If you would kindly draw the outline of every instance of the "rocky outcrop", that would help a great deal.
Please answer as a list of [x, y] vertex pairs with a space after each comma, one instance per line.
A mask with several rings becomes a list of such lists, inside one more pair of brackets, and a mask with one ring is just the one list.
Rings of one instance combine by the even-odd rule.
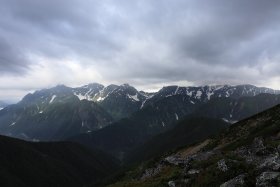
[[[216, 169], [219, 172], [227, 174], [227, 173], [231, 173], [243, 165], [252, 166], [255, 173], [260, 175], [255, 175], [255, 186], [273, 186], [273, 184], [280, 184], [280, 159], [279, 154], [280, 146], [272, 146], [266, 145], [265, 140], [261, 137], [256, 137], [252, 142], [252, 143], [245, 146], [241, 146], [230, 152], [231, 157], [240, 158], [237, 160], [233, 159], [224, 157], [216, 162]], [[180, 153], [173, 154], [163, 159], [164, 163], [167, 164], [179, 166], [182, 168], [181, 178], [173, 181], [169, 181], [168, 186], [178, 186], [177, 183], [180, 186], [189, 185], [204, 169], [199, 167], [194, 163], [211, 161], [209, 160], [224, 155], [218, 149], [211, 151], [204, 151], [200, 150], [192, 154], [186, 155], [185, 156]], [[243, 186], [247, 180], [248, 174], [246, 173], [241, 173], [233, 178], [225, 182], [220, 185], [222, 187], [228, 187]], [[231, 166], [235, 166], [232, 169]]]
[[218, 166], [218, 169], [224, 172], [226, 172], [228, 170], [228, 166], [226, 164], [225, 159], [220, 160], [217, 164]]
[[168, 184], [169, 187], [176, 187], [176, 183], [173, 181], [169, 181]]
[[262, 173], [257, 177], [256, 182], [256, 186], [259, 187], [275, 186], [280, 184], [280, 172], [264, 172]]
[[172, 187], [195, 186], [216, 186], [227, 187], [246, 186], [269, 187], [277, 187], [280, 183], [280, 105], [233, 125], [218, 135], [210, 138], [206, 141], [181, 149], [163, 158], [156, 164], [155, 169], [158, 165], [162, 165], [166, 168], [160, 172], [156, 177], [152, 178], [145, 183], [141, 183], [142, 186], [149, 186], [151, 182], [157, 180], [156, 186], [168, 186]]
[[252, 164], [256, 166], [258, 170], [265, 171], [279, 171], [280, 167], [280, 160], [279, 153], [280, 153], [278, 148], [279, 146], [277, 148], [270, 146], [265, 146], [262, 138], [255, 138], [252, 144], [252, 145], [247, 146], [238, 149], [234, 152], [246, 160], [246, 162]]
[[222, 187], [233, 187], [240, 186], [244, 185], [244, 182], [245, 174], [240, 174], [242, 175], [239, 175], [236, 177], [226, 182], [219, 186]]
[[185, 165], [190, 162], [192, 158], [191, 157], [187, 157], [185, 158], [180, 156], [182, 155], [179, 155], [175, 154], [177, 155], [172, 155], [165, 158], [164, 160], [170, 164], [177, 165], [175, 166], [181, 165]]
[[157, 175], [161, 172], [164, 167], [164, 166], [163, 164], [159, 164], [154, 168], [150, 168], [146, 169], [140, 179], [140, 180], [144, 180], [148, 179]]

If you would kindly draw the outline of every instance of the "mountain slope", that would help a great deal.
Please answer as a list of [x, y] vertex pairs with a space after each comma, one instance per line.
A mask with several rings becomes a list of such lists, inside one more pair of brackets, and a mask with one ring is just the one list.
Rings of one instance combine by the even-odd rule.
[[38, 91], [33, 94], [29, 94], [26, 96], [17, 104], [9, 106], [0, 111], [0, 130], [1, 134], [15, 137], [30, 140], [61, 140], [74, 135], [84, 132], [94, 131], [109, 125], [113, 119], [108, 113], [99, 106], [93, 102], [85, 100], [80, 101], [77, 97], [73, 95], [70, 88], [63, 86], [58, 86], [54, 88]]
[[243, 97], [238, 99], [228, 98], [215, 98], [207, 103], [199, 103], [199, 101], [195, 104], [192, 103], [189, 95], [176, 95], [161, 99], [152, 104], [148, 105], [132, 115], [130, 118], [121, 120], [109, 126], [98, 131], [79, 135], [70, 139], [76, 141], [90, 147], [94, 147], [102, 150], [119, 158], [124, 158], [129, 152], [133, 151], [136, 147], [140, 146], [155, 135], [168, 131], [175, 127], [178, 121], [189, 116], [222, 119], [227, 122], [238, 121], [264, 110], [274, 106], [280, 102], [280, 95], [263, 94], [252, 97]]
[[133, 87], [127, 84], [123, 84], [123, 85], [117, 87], [107, 95], [101, 98], [105, 98], [103, 100], [99, 102], [100, 106], [101, 106], [107, 111], [117, 120], [127, 117], [128, 117], [133, 113], [139, 110], [142, 104], [142, 103], [146, 98], [146, 96], [142, 93], [138, 91]]
[[104, 86], [100, 84], [96, 83], [90, 83], [92, 84], [85, 85], [81, 87], [73, 88], [72, 89], [73, 94], [77, 96], [80, 100], [86, 99], [87, 100], [95, 100], [97, 99], [97, 95], [104, 89]]
[[79, 135], [68, 139], [72, 141], [78, 142], [89, 147], [92, 147], [100, 149], [121, 159], [123, 159], [126, 154], [134, 148], [142, 144], [150, 138], [155, 135], [168, 130], [174, 127], [174, 126], [182, 116], [190, 114], [198, 106], [193, 104], [183, 97], [189, 97], [187, 96], [175, 96], [171, 98], [166, 98], [161, 101], [159, 101], [152, 105], [150, 105], [131, 115], [131, 117], [116, 122], [109, 126], [104, 128], [97, 131]]
[[115, 161], [106, 155], [98, 151], [90, 151], [79, 145], [74, 143], [66, 142], [40, 143], [31, 143], [16, 139], [0, 136], [0, 150], [2, 150], [0, 156], [0, 186], [82, 186], [97, 182], [112, 173], [117, 167]]
[[214, 135], [218, 133], [222, 130], [226, 128], [230, 125], [222, 120], [201, 117], [199, 118], [189, 118], [182, 120], [172, 129], [164, 133], [158, 135], [154, 137], [143, 145], [139, 147], [134, 150], [128, 155], [127, 162], [131, 163], [136, 162], [148, 160], [154, 157], [159, 156], [169, 151], [174, 150], [180, 147], [195, 143]]
[[225, 121], [233, 123], [241, 120], [258, 113], [268, 109], [278, 104], [280, 104], [280, 95], [268, 94], [261, 94], [251, 97], [242, 97], [237, 99], [231, 98], [214, 98], [205, 104], [200, 106], [196, 111], [191, 115], [199, 117], [201, 116], [205, 117], [208, 117], [225, 120]]
[[119, 86], [112, 84], [106, 87], [100, 84], [95, 83], [76, 88], [73, 88], [73, 92], [80, 100], [84, 99], [98, 103], [101, 106], [112, 116], [117, 120], [127, 117], [134, 112], [140, 109], [141, 105], [148, 96], [144, 92], [140, 92], [133, 87], [127, 84], [123, 84]]
[[114, 184], [110, 187], [123, 186], [155, 186], [248, 186], [279, 186], [280, 176], [280, 104], [278, 106], [241, 121], [231, 126], [226, 130], [215, 137], [202, 142], [179, 150], [169, 155], [162, 156], [160, 160], [155, 160], [148, 164], [142, 165], [127, 173], [125, 177]]
[[9, 105], [5, 102], [3, 101], [0, 101], [0, 110], [1, 110], [5, 107]]
[[127, 84], [119, 85], [121, 86], [114, 85], [110, 85], [106, 87], [96, 83], [85, 85], [85, 86], [73, 89], [73, 93], [81, 99], [85, 99], [97, 102], [117, 120], [122, 118], [129, 117], [133, 113], [146, 106], [155, 104], [160, 100], [175, 96], [183, 98], [187, 98], [192, 104], [198, 104], [205, 103], [212, 99], [217, 98], [227, 98], [238, 99], [242, 97], [252, 97], [263, 93], [274, 94], [280, 94], [280, 91], [267, 88], [258, 87], [251, 85], [243, 85], [231, 86], [227, 85], [213, 86], [187, 87], [171, 86], [164, 87], [156, 93], [147, 93], [137, 90], [133, 87]]

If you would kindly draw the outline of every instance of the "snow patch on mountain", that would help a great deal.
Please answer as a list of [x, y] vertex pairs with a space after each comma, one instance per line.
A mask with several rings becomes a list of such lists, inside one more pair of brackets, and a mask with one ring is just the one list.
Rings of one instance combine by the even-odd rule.
[[213, 86], [215, 91], [219, 90], [225, 87], [224, 85], [216, 85], [218, 86]]
[[231, 120], [229, 119], [223, 118], [221, 119], [227, 123], [233, 124], [239, 122], [236, 120]]
[[108, 97], [115, 91], [117, 91], [117, 90], [116, 88], [111, 90], [112, 91], [107, 92], [109, 91], [106, 91], [107, 87], [104, 88], [94, 95], [94, 96], [93, 100], [97, 100], [95, 101], [100, 102], [104, 100]]
[[146, 98], [145, 99], [142, 103], [141, 107], [139, 108], [142, 109], [143, 108], [146, 102], [147, 101], [155, 96], [155, 94], [148, 95], [146, 94], [140, 94], [142, 95]]
[[179, 118], [177, 114], [178, 113], [175, 113], [175, 117], [178, 122]]
[[102, 101], [107, 97], [101, 97], [101, 96], [97, 98], [98, 103], [99, 102]]
[[174, 94], [176, 95], [177, 94], [180, 87], [178, 85], [177, 87]]
[[127, 94], [127, 97], [135, 101], [140, 101], [138, 97], [138, 94], [133, 95]]
[[78, 97], [80, 101], [81, 100], [87, 99], [87, 97], [86, 96], [81, 94], [81, 93], [78, 94], [76, 93], [73, 94]]
[[8, 126], [14, 126], [16, 123], [17, 122], [13, 122]]
[[56, 94], [55, 96], [54, 94], [49, 102], [50, 105], [54, 100], [56, 98]]
[[190, 91], [187, 89], [187, 93], [186, 94], [191, 97], [192, 97], [193, 93], [193, 91], [188, 92]]
[[214, 95], [214, 93], [212, 92], [208, 92], [207, 95], [208, 100], [210, 100], [212, 95]]
[[196, 96], [197, 99], [200, 99], [202, 95], [202, 91], [197, 91]]

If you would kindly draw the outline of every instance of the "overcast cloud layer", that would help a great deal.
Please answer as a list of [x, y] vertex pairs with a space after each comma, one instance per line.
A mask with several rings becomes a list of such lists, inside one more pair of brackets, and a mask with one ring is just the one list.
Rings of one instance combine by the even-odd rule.
[[247, 83], [280, 89], [280, 0], [274, 0], [163, 0], [60, 0], [0, 0], [0, 100], [17, 100], [29, 91], [61, 84], [76, 86], [92, 82], [107, 84], [113, 83], [118, 84], [129, 83], [140, 89], [151, 90], [169, 84], [192, 85], [219, 84], [242, 84]]

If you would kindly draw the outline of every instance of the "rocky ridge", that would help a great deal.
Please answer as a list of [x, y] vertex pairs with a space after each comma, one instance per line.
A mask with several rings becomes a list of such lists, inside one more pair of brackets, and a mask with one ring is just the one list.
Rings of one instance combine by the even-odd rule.
[[280, 184], [280, 105], [233, 125], [227, 130], [217, 136], [194, 145], [180, 150], [152, 161], [149, 164], [143, 165], [125, 175], [130, 176], [129, 180], [122, 180], [110, 186], [120, 186], [124, 184], [128, 186], [146, 186], [144, 185], [157, 186], [159, 185], [172, 187], [177, 186], [219, 186], [223, 187], [228, 186], [276, 186]]

